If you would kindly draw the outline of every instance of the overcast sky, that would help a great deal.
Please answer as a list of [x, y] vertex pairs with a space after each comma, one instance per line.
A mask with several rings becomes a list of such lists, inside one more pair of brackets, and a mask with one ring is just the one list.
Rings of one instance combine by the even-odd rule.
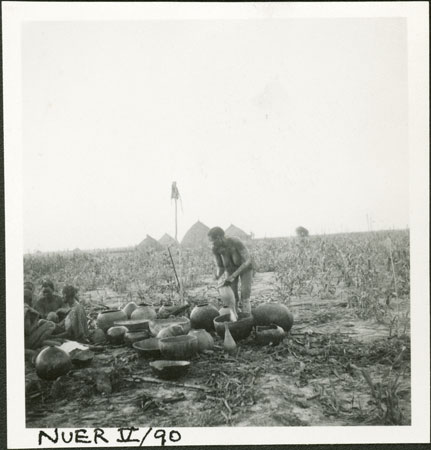
[[368, 230], [367, 215], [373, 220], [372, 229], [408, 227], [407, 65], [405, 20], [401, 19], [290, 19], [286, 20], [253, 20], [97, 22], [30, 22], [23, 27], [24, 200], [24, 245], [25, 251], [98, 248], [136, 245], [148, 234], [158, 239], [166, 232], [174, 236], [174, 206], [170, 199], [171, 182], [176, 180], [183, 201], [179, 212], [179, 239], [198, 218], [210, 227], [234, 224], [259, 237], [292, 235], [297, 225], [305, 226], [313, 233]]

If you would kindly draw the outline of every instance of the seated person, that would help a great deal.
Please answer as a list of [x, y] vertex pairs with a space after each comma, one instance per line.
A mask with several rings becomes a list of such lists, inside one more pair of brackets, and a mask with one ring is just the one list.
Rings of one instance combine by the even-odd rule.
[[24, 284], [24, 301], [30, 306], [34, 305], [33, 304], [33, 301], [34, 285], [31, 281], [25, 281]]
[[58, 337], [85, 342], [89, 333], [86, 314], [84, 309], [77, 299], [77, 290], [75, 287], [68, 285], [63, 288], [63, 298], [64, 300], [63, 307], [57, 310], [56, 313], [59, 318], [65, 317], [57, 326], [55, 337]]
[[33, 294], [31, 290], [25, 288], [24, 291], [24, 303], [31, 307], [32, 306], [33, 298]]
[[55, 323], [41, 318], [40, 313], [27, 304], [25, 302], [24, 307], [24, 322], [25, 344], [25, 349], [34, 350], [44, 346], [44, 341], [50, 337], [54, 331], [56, 326]]
[[39, 312], [42, 317], [57, 323], [58, 319], [55, 314], [49, 314], [57, 312], [56, 311], [64, 306], [62, 298], [54, 293], [54, 286], [53, 282], [49, 280], [45, 280], [42, 284], [42, 296], [37, 300], [35, 302], [33, 306], [34, 309]]

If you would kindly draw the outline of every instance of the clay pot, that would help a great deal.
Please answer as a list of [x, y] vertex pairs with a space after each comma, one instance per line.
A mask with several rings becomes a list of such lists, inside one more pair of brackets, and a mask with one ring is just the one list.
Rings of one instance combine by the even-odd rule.
[[154, 361], [149, 364], [155, 374], [160, 378], [170, 380], [177, 379], [185, 375], [189, 369], [190, 363], [189, 361], [171, 361], [162, 360], [158, 361]]
[[254, 317], [256, 325], [262, 326], [267, 325], [275, 324], [283, 328], [286, 333], [290, 330], [293, 324], [293, 316], [289, 310], [285, 305], [278, 303], [272, 302], [259, 305], [253, 312]]
[[159, 332], [163, 329], [168, 327], [172, 325], [180, 325], [184, 331], [180, 334], [187, 334], [191, 327], [189, 318], [183, 317], [172, 317], [174, 318], [162, 319], [155, 319], [149, 323], [149, 328], [151, 332], [154, 336], [157, 336]]
[[161, 339], [169, 337], [183, 335], [185, 334], [181, 325], [177, 325], [173, 324], [160, 330], [156, 337], [159, 339]]
[[136, 342], [137, 342], [150, 338], [151, 335], [149, 330], [144, 330], [142, 331], [128, 331], [124, 336], [124, 341], [127, 345], [132, 346]]
[[169, 317], [172, 313], [174, 311], [178, 308], [171, 303], [166, 303], [160, 307], [157, 313], [157, 318], [161, 319], [165, 319]]
[[97, 327], [101, 329], [106, 332], [110, 328], [113, 326], [115, 321], [127, 320], [127, 315], [123, 311], [119, 310], [108, 310], [106, 311], [101, 311], [97, 317]]
[[130, 317], [130, 319], [134, 320], [138, 320], [142, 319], [151, 320], [155, 319], [157, 316], [157, 314], [154, 308], [150, 305], [143, 303], [142, 303], [138, 305], [138, 306], [132, 313]]
[[235, 311], [233, 310], [228, 306], [222, 306], [224, 307], [220, 308], [219, 313], [220, 316], [225, 315], [229, 315], [230, 317], [230, 321], [234, 322], [238, 320], [237, 315]]
[[224, 340], [225, 334], [225, 323], [228, 323], [228, 327], [231, 334], [233, 338], [236, 342], [243, 339], [247, 338], [250, 334], [252, 330], [254, 323], [253, 317], [249, 315], [242, 313], [238, 313], [238, 319], [236, 322], [232, 322], [229, 315], [219, 316], [214, 319], [214, 323], [215, 329], [218, 335]]
[[71, 360], [73, 364], [79, 367], [85, 367], [91, 364], [91, 362], [93, 359], [95, 355], [91, 350], [86, 350], [74, 349], [74, 350], [70, 352], [70, 354]]
[[199, 329], [195, 330], [190, 330], [188, 334], [188, 335], [197, 337], [198, 347], [198, 351], [201, 352], [205, 350], [209, 350], [213, 349], [214, 345], [214, 341], [213, 338], [206, 330], [202, 329]]
[[107, 335], [108, 341], [112, 344], [116, 345], [121, 344], [124, 342], [124, 337], [128, 330], [126, 327], [122, 326], [116, 326], [109, 328], [107, 331]]
[[207, 331], [213, 331], [214, 329], [213, 319], [219, 315], [217, 308], [213, 305], [209, 303], [201, 303], [193, 308], [190, 317], [191, 327], [195, 329], [204, 329]]
[[102, 329], [98, 328], [96, 329], [95, 329], [93, 334], [92, 337], [92, 342], [95, 344], [100, 344], [105, 342], [106, 338], [105, 333]]
[[52, 346], [44, 349], [39, 353], [35, 361], [36, 371], [37, 374], [40, 378], [48, 380], [53, 380], [63, 375], [67, 374], [72, 367], [72, 362], [68, 353], [58, 347]]
[[128, 330], [132, 332], [139, 331], [149, 331], [149, 325], [150, 321], [148, 320], [127, 320], [123, 321], [116, 321], [114, 322], [114, 326], [125, 326]]
[[256, 340], [259, 344], [266, 345], [270, 344], [277, 345], [282, 341], [285, 336], [284, 329], [276, 325], [269, 325], [267, 326], [256, 326]]
[[155, 338], [150, 338], [144, 340], [133, 343], [133, 347], [142, 357], [147, 358], [160, 358], [160, 346], [159, 339]]
[[137, 304], [133, 302], [129, 302], [122, 310], [127, 316], [128, 319], [130, 319], [131, 315], [132, 314], [134, 310], [138, 308], [138, 306]]
[[188, 360], [194, 357], [197, 353], [198, 349], [198, 344], [196, 336], [183, 335], [179, 336], [164, 338], [159, 341], [161, 355], [166, 359], [171, 360]]

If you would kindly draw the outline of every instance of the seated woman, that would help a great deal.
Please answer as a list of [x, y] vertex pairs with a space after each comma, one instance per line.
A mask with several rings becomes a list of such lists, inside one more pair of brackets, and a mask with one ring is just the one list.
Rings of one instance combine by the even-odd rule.
[[40, 313], [27, 304], [25, 302], [24, 307], [24, 322], [25, 344], [25, 350], [35, 350], [43, 346], [45, 341], [52, 335], [56, 327], [55, 323], [41, 318]]
[[35, 301], [33, 306], [36, 311], [38, 311], [43, 318], [47, 318], [48, 320], [57, 321], [55, 314], [49, 314], [51, 313], [55, 313], [58, 309], [63, 307], [63, 299], [59, 296], [54, 293], [54, 286], [53, 282], [49, 280], [45, 280], [42, 284], [42, 295], [39, 299]]
[[77, 289], [70, 285], [63, 287], [63, 296], [64, 306], [56, 311], [58, 318], [65, 317], [57, 326], [55, 337], [65, 338], [78, 341], [86, 341], [89, 333], [86, 314], [82, 305], [78, 302], [77, 295]]

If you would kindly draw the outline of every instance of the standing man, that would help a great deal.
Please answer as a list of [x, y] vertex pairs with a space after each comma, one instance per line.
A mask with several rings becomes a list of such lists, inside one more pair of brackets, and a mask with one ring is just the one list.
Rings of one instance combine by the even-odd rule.
[[239, 279], [241, 281], [241, 311], [247, 314], [251, 314], [251, 307], [250, 303], [251, 287], [253, 272], [253, 266], [251, 257], [247, 249], [239, 238], [231, 237], [226, 237], [222, 228], [218, 227], [214, 227], [208, 231], [208, 237], [212, 245], [212, 250], [214, 255], [217, 268], [216, 279], [219, 279], [225, 271], [227, 274], [224, 284], [231, 285], [235, 296], [237, 308], [239, 303], [238, 286]]

